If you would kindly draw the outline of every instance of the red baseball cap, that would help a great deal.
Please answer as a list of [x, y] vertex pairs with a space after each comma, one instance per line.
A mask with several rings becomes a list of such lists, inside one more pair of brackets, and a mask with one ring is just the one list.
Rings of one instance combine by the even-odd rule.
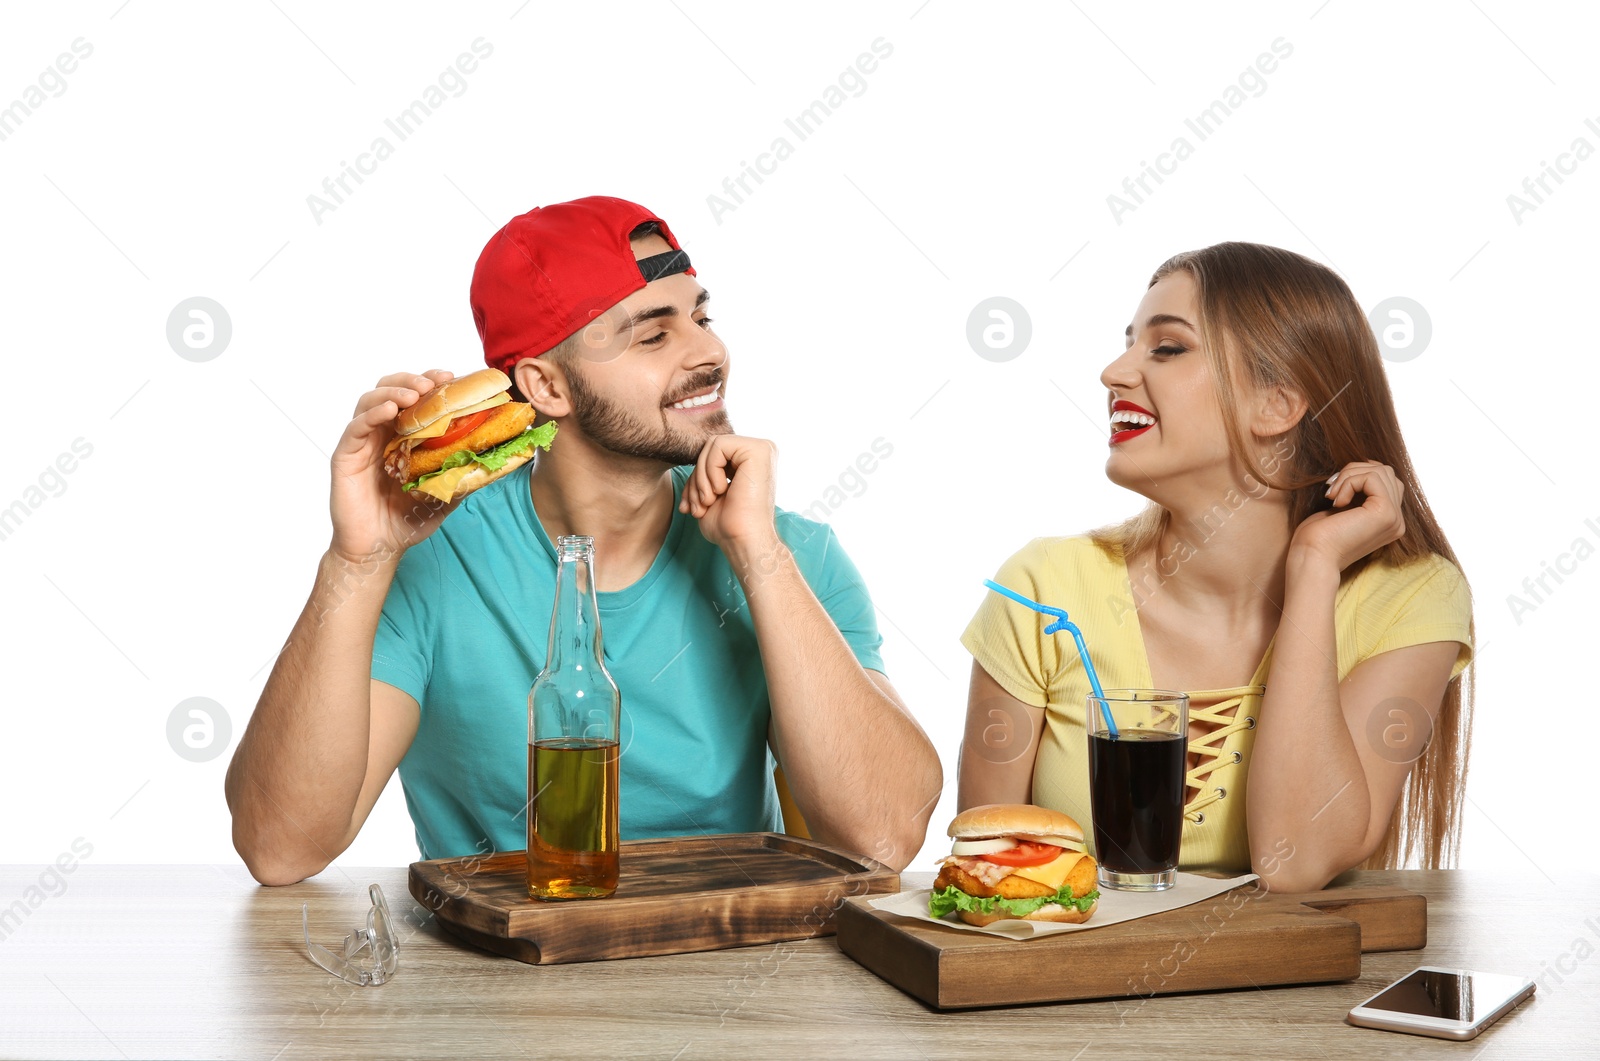
[[[696, 273], [666, 223], [643, 206], [614, 197], [593, 196], [537, 208], [512, 219], [488, 241], [476, 264], [470, 290], [470, 303], [487, 364], [510, 374], [517, 361], [546, 353], [622, 300], [657, 278], [679, 272]], [[629, 240], [630, 231], [647, 221], [655, 221], [673, 251], [636, 261]]]

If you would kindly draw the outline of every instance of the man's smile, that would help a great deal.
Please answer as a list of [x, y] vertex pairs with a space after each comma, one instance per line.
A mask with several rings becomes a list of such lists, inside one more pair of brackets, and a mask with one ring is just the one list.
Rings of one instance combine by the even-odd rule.
[[719, 383], [666, 406], [671, 409], [685, 411], [701, 409], [719, 406], [721, 402], [720, 389], [723, 384]]

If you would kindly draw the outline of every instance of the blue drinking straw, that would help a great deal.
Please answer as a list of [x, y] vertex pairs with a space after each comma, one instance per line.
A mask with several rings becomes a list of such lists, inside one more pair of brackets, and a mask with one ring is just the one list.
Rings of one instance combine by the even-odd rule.
[[1065, 630], [1071, 634], [1075, 642], [1094, 695], [1100, 700], [1110, 738], [1115, 741], [1120, 735], [1106, 700], [1096, 672], [1091, 662], [1084, 638], [1076, 625], [1069, 620], [1067, 612], [1060, 608], [1036, 602], [990, 580], [985, 579], [984, 584], [987, 588], [1043, 614], [1055, 617], [1056, 621], [1045, 627], [1044, 633], [1052, 634]]

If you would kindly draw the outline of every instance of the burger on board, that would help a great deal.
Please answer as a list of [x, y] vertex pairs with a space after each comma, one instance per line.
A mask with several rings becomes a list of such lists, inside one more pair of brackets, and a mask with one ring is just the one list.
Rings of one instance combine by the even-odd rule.
[[951, 855], [943, 859], [930, 898], [930, 915], [943, 918], [954, 910], [962, 921], [979, 926], [1006, 919], [1082, 923], [1094, 913], [1099, 897], [1096, 860], [1085, 852], [1084, 833], [1075, 818], [1051, 809], [1022, 804], [995, 804], [972, 807], [953, 818], [947, 834], [954, 839]]

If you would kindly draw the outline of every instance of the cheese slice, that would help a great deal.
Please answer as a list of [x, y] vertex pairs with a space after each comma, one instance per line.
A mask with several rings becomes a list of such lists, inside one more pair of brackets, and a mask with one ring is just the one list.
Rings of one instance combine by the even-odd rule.
[[435, 474], [415, 488], [415, 492], [433, 496], [444, 502], [449, 502], [452, 498], [456, 487], [462, 479], [481, 466], [470, 460], [467, 464]]
[[442, 416], [430, 424], [413, 433], [392, 439], [385, 447], [384, 456], [386, 457], [404, 441], [419, 441], [442, 436], [447, 433], [450, 425], [457, 418], [497, 407], [510, 401], [509, 392], [503, 392], [491, 398], [458, 411], [449, 417]]
[[1013, 868], [1012, 874], [1044, 885], [1059, 890], [1079, 861], [1089, 856], [1081, 852], [1067, 851], [1049, 863], [1037, 866]]

